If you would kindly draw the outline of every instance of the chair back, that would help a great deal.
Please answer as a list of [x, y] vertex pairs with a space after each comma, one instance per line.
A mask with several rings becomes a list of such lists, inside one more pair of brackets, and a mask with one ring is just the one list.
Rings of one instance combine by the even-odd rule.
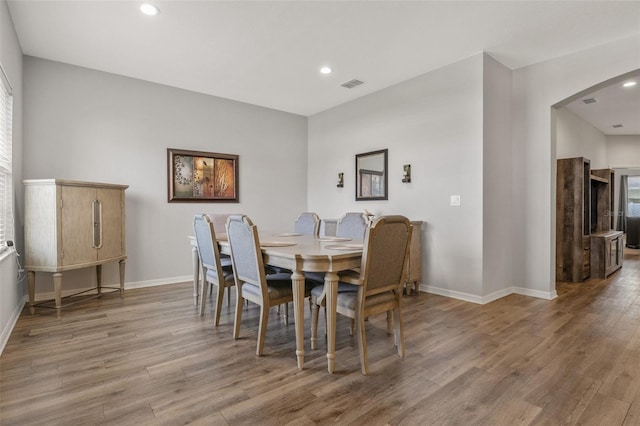
[[294, 231], [301, 234], [306, 235], [313, 235], [317, 236], [319, 234], [320, 220], [319, 216], [317, 214], [310, 212], [304, 212], [296, 219], [294, 227]]
[[230, 246], [233, 269], [236, 280], [236, 285], [239, 285], [238, 280], [247, 283], [262, 287], [266, 287], [266, 282], [263, 259], [259, 241], [257, 228], [249, 218], [245, 215], [232, 215], [228, 217], [226, 228], [228, 241]]
[[193, 226], [197, 244], [197, 248], [200, 261], [202, 268], [206, 270], [204, 274], [206, 277], [207, 273], [215, 275], [218, 279], [223, 278], [222, 273], [222, 268], [220, 262], [220, 255], [213, 224], [208, 216], [204, 214], [199, 214], [194, 216]]
[[367, 228], [367, 218], [364, 213], [356, 212], [348, 212], [337, 222], [336, 235], [338, 237], [343, 237], [352, 239], [353, 241], [362, 242], [365, 237], [365, 232]]
[[408, 259], [412, 229], [409, 220], [403, 216], [396, 215], [394, 216], [383, 216], [374, 221], [372, 225], [367, 230], [364, 245], [361, 272], [361, 278], [363, 282], [363, 290], [365, 297], [399, 288], [404, 284], [407, 269], [406, 264]]

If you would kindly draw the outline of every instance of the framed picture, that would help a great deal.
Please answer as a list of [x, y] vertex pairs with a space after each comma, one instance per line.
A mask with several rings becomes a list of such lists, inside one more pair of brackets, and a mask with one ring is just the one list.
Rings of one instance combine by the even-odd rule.
[[238, 169], [238, 155], [182, 150], [167, 148], [168, 168], [168, 202], [239, 202]]

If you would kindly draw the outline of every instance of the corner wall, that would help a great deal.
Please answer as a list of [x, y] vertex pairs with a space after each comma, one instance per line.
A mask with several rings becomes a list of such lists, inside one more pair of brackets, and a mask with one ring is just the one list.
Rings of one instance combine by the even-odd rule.
[[[402, 214], [413, 220], [422, 220], [423, 261], [422, 290], [482, 303], [483, 244], [483, 54], [479, 54], [316, 115], [309, 117], [308, 208], [325, 218], [338, 218], [346, 212], [368, 210], [375, 214]], [[384, 148], [389, 149], [389, 201], [355, 202], [355, 155]], [[403, 164], [411, 164], [412, 183], [401, 183]], [[450, 195], [461, 195], [461, 207], [450, 207]], [[335, 188], [338, 172], [344, 172], [344, 188]]]

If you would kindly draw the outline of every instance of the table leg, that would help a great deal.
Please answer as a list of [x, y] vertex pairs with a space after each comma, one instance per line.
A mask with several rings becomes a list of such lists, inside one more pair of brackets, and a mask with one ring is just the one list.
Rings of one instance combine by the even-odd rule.
[[119, 269], [120, 289], [120, 297], [124, 297], [125, 281], [125, 271], [126, 259], [125, 261], [124, 259], [119, 261]]
[[34, 305], [35, 301], [35, 272], [33, 271], [28, 271], [27, 274], [28, 287], [29, 299], [29, 306], [30, 314], [34, 314], [35, 313], [35, 309]]
[[99, 297], [101, 294], [102, 274], [102, 265], [96, 265], [96, 269], [97, 287], [97, 293]]
[[327, 350], [328, 370], [329, 374], [334, 372], [335, 349], [336, 325], [336, 310], [337, 302], [338, 276], [336, 272], [327, 272], [325, 275], [326, 303], [327, 338]]
[[291, 278], [292, 279], [293, 297], [293, 303], [295, 323], [296, 343], [296, 352], [298, 368], [302, 370], [304, 363], [304, 314], [305, 280], [303, 273], [300, 271], [294, 271]]
[[54, 273], [53, 276], [54, 289], [55, 305], [56, 309], [60, 309], [62, 307], [61, 302], [62, 277], [62, 273]]
[[198, 250], [196, 246], [192, 246], [192, 257], [193, 279], [193, 289], [194, 305], [198, 306], [199, 284], [200, 263], [199, 260]]

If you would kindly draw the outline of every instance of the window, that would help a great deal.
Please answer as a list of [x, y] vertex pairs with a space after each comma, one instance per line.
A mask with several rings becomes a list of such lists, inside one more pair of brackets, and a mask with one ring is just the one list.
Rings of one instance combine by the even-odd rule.
[[12, 171], [12, 98], [11, 89], [3, 69], [0, 66], [0, 74], [2, 83], [0, 85], [0, 252], [7, 248], [6, 241], [13, 239], [13, 194]]
[[640, 216], [640, 176], [628, 176], [628, 184], [627, 215], [630, 217], [635, 217]]

